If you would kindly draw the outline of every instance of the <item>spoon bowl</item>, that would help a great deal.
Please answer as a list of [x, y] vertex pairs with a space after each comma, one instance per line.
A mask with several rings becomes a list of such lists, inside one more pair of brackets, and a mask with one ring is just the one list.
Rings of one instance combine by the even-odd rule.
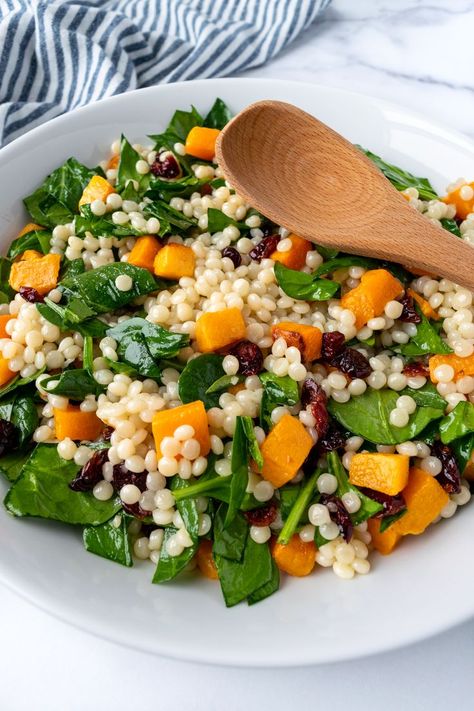
[[219, 134], [216, 149], [217, 159], [231, 185], [250, 204], [274, 222], [317, 244], [346, 252], [398, 262], [406, 266], [443, 276], [474, 291], [474, 251], [470, 245], [427, 219], [414, 209], [365, 155], [339, 134], [306, 112], [288, 103], [267, 100], [252, 104], [237, 115]]

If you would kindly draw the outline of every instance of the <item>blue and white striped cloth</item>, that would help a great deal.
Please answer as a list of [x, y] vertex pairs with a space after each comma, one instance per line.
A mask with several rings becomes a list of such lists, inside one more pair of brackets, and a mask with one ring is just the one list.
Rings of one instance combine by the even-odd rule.
[[331, 0], [0, 0], [0, 145], [5, 144], [34, 126], [65, 112], [107, 96], [159, 83], [227, 75], [262, 64], [273, 57], [310, 25]]

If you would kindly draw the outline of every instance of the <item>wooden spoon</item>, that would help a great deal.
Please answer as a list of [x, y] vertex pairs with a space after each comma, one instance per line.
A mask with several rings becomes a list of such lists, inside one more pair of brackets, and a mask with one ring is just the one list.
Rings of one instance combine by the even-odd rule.
[[413, 208], [363, 153], [336, 132], [309, 114], [290, 104], [268, 100], [252, 104], [241, 112], [221, 131], [217, 142], [216, 155], [226, 177], [238, 194], [272, 221], [317, 244], [346, 252], [398, 262], [403, 265], [445, 277], [474, 291], [474, 249], [466, 242], [432, 223]]

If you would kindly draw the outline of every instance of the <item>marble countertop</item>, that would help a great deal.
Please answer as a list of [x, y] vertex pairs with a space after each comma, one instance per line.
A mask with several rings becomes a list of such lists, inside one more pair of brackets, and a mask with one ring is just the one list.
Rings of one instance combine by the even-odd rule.
[[[370, 711], [382, 708], [386, 711], [443, 711], [453, 703], [458, 711], [473, 709], [474, 685], [472, 662], [474, 647], [474, 621], [410, 648], [357, 661], [312, 668], [289, 670], [238, 670], [186, 664], [149, 656], [97, 639], [53, 619], [5, 590], [0, 588], [1, 669], [0, 706], [4, 711], [124, 711], [140, 707], [161, 710], [171, 707], [185, 711], [258, 711], [269, 709], [281, 711], [297, 704], [301, 709], [326, 707], [332, 710]], [[474, 136], [474, 0], [334, 0], [324, 16], [269, 65], [244, 73], [248, 76], [297, 79], [358, 91], [395, 101]]]

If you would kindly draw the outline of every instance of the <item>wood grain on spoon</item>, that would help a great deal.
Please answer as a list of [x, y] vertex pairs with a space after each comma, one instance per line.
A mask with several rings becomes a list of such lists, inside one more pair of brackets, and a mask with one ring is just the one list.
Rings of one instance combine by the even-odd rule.
[[317, 244], [347, 252], [393, 261], [445, 277], [474, 291], [474, 248], [464, 241], [432, 223], [410, 206], [407, 201], [363, 154], [339, 134], [312, 116], [290, 104], [277, 101], [262, 101], [251, 105], [236, 116], [221, 132], [217, 142], [216, 153], [218, 161], [230, 183], [245, 200], [274, 222]]

